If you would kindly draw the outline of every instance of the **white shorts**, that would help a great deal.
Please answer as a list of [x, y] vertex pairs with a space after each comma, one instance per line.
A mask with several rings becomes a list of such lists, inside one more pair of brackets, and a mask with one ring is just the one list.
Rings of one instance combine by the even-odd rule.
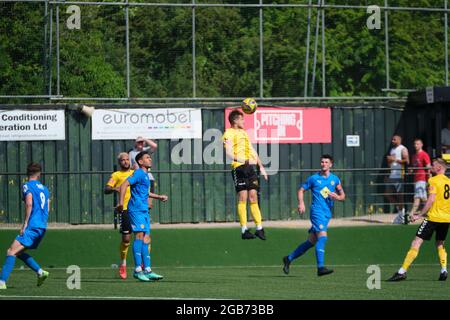
[[427, 183], [424, 181], [418, 181], [416, 182], [415, 183], [415, 187], [414, 198], [418, 198], [426, 200], [427, 198]]

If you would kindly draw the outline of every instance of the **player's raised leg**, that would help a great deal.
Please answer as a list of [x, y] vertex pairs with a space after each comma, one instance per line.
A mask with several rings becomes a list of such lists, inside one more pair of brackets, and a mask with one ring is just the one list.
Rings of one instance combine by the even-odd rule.
[[317, 240], [317, 237], [315, 233], [310, 233], [308, 238], [305, 242], [301, 243], [298, 247], [287, 256], [283, 257], [283, 270], [286, 275], [287, 273], [288, 275], [291, 262], [301, 256], [311, 248], [314, 246]]
[[141, 266], [143, 261], [142, 258], [142, 252], [144, 244], [144, 232], [135, 232], [135, 238], [133, 242], [133, 247], [132, 247], [134, 259], [135, 269], [133, 276], [137, 279], [141, 281], [149, 281], [149, 280], [145, 275], [143, 271]]
[[21, 260], [31, 269], [37, 274], [37, 286], [41, 286], [48, 277], [50, 273], [46, 271], [41, 268], [39, 264], [35, 261], [33, 257], [32, 257], [28, 254], [24, 252], [20, 253], [17, 257]]
[[448, 276], [447, 267], [447, 255], [446, 251], [444, 247], [444, 241], [440, 240], [436, 240], [436, 246], [438, 253], [439, 260], [441, 268], [440, 275], [438, 280], [440, 281], [444, 281], [446, 280]]
[[247, 226], [247, 207], [248, 191], [246, 190], [242, 190], [238, 192], [238, 199], [237, 210], [239, 218], [239, 220], [241, 228], [241, 235], [242, 239], [254, 239], [255, 235], [251, 233]]
[[[401, 268], [390, 278], [387, 280], [393, 282], [405, 280], [407, 277], [406, 273], [413, 262], [417, 257], [419, 252], [420, 247], [424, 240], [416, 236], [414, 240], [412, 241], [411, 246], [405, 257]], [[420, 231], [420, 226], [419, 229]], [[431, 233], [430, 236], [431, 238]]]
[[318, 276], [322, 276], [325, 275], [330, 274], [334, 271], [331, 269], [329, 269], [324, 266], [325, 254], [325, 247], [327, 239], [327, 233], [325, 232], [319, 232], [317, 235], [317, 240], [315, 248], [317, 267], [317, 272]]
[[14, 240], [10, 247], [7, 251], [6, 257], [2, 270], [0, 277], [0, 289], [6, 289], [6, 283], [14, 267], [17, 255], [24, 251], [25, 247], [18, 241]]
[[142, 249], [142, 253], [144, 268], [144, 273], [146, 277], [150, 280], [155, 281], [163, 279], [163, 276], [156, 273], [152, 271], [151, 267], [151, 263], [150, 246], [151, 238], [149, 234], [144, 235], [144, 243]]
[[121, 242], [119, 252], [120, 250], [120, 259], [119, 274], [122, 279], [126, 279], [127, 275], [126, 269], [127, 265], [127, 255], [129, 248], [130, 244], [131, 236], [130, 234], [124, 234], [123, 233]]
[[120, 231], [122, 236], [120, 246], [120, 259], [119, 274], [122, 279], [127, 279], [127, 256], [128, 252], [131, 242], [131, 235], [132, 231], [131, 224], [128, 212], [126, 210], [119, 214], [120, 218]]
[[262, 240], [266, 240], [266, 238], [264, 230], [262, 224], [262, 218], [258, 202], [257, 190], [255, 189], [254, 189], [249, 190], [250, 211], [254, 221], [256, 228], [255, 236], [261, 239]]

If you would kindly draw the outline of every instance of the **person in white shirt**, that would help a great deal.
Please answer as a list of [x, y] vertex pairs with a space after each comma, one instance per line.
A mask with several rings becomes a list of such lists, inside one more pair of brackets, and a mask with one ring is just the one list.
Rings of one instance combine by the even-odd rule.
[[398, 214], [392, 223], [403, 223], [406, 212], [405, 214], [403, 191], [405, 170], [405, 166], [409, 164], [409, 157], [408, 150], [405, 146], [401, 144], [402, 138], [399, 134], [394, 134], [391, 141], [392, 147], [387, 157], [387, 165], [391, 168], [386, 187], [386, 197], [389, 203], [395, 205]]
[[447, 127], [442, 129], [441, 134], [441, 143], [442, 153], [445, 153], [450, 154], [450, 119], [448, 119], [447, 122]]

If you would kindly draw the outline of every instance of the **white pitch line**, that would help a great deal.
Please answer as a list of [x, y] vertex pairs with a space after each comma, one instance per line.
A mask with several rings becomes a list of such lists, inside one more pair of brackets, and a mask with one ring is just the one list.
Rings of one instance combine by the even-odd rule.
[[48, 299], [94, 299], [117, 300], [229, 300], [231, 299], [213, 298], [195, 298], [173, 297], [134, 297], [126, 296], [128, 297], [114, 296], [104, 296], [106, 297], [100, 296], [42, 296], [20, 295], [0, 295], [0, 299], [9, 298], [19, 298]]
[[[229, 268], [227, 269], [249, 268], [279, 268], [283, 265], [280, 262], [280, 265], [259, 265], [253, 266], [249, 265], [243, 266], [180, 266], [174, 267], [170, 266], [158, 266], [157, 269], [218, 269]], [[371, 265], [386, 266], [399, 266], [399, 263], [385, 264], [371, 264], [367, 263], [367, 264], [331, 264], [328, 266], [333, 267], [363, 267]], [[85, 270], [115, 270], [119, 268], [105, 267], [80, 267], [80, 269]], [[439, 263], [415, 263], [414, 266], [435, 266], [439, 265]], [[303, 267], [305, 268], [316, 267], [316, 265], [309, 265], [299, 264], [294, 267]], [[67, 268], [61, 267], [55, 268], [48, 268], [49, 271], [54, 270], [67, 270]], [[28, 270], [28, 268], [20, 269], [14, 269], [17, 270]], [[132, 268], [131, 266], [127, 268]]]

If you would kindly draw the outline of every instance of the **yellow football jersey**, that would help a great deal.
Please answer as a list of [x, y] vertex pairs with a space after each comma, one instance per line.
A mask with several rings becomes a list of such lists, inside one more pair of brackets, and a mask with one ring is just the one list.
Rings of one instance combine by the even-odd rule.
[[433, 177], [428, 180], [429, 188], [429, 194], [436, 194], [436, 198], [427, 214], [428, 218], [426, 219], [433, 222], [450, 223], [450, 179], [442, 174], [440, 174]]
[[[117, 171], [112, 174], [107, 184], [109, 186], [113, 188], [118, 187], [129, 177], [133, 174], [134, 170], [130, 170], [125, 172], [123, 171]], [[125, 210], [127, 210], [127, 205], [131, 196], [130, 187], [128, 187], [126, 191], [123, 208]]]
[[[233, 152], [234, 158], [238, 158], [241, 160], [252, 160], [256, 162], [257, 156], [251, 144], [247, 133], [244, 129], [240, 129], [228, 128], [223, 135], [223, 139], [224, 147], [231, 146]], [[240, 162], [234, 161], [231, 164], [232, 168], [236, 168], [244, 164]]]

